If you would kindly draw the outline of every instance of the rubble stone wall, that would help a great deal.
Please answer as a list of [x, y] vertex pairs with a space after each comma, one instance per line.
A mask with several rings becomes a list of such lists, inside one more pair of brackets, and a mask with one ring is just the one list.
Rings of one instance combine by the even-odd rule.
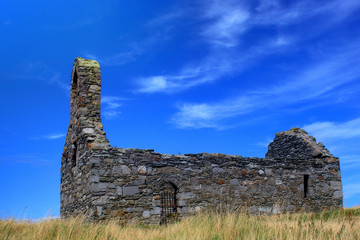
[[176, 187], [176, 209], [179, 219], [185, 215], [207, 210], [245, 210], [254, 214], [305, 211], [320, 211], [324, 209], [342, 208], [342, 189], [339, 159], [331, 155], [327, 149], [302, 129], [294, 128], [288, 131], [277, 133], [273, 142], [269, 144], [269, 149], [265, 158], [252, 158], [235, 155], [213, 154], [204, 153], [198, 154], [172, 155], [156, 153], [152, 150], [114, 148], [110, 146], [102, 127], [100, 116], [100, 89], [101, 85], [99, 64], [95, 61], [76, 58], [74, 65], [71, 84], [71, 116], [62, 159], [61, 176], [61, 215], [65, 217], [83, 214], [95, 220], [115, 218], [125, 222], [138, 221], [146, 223], [159, 223], [161, 214], [161, 191], [167, 182]]

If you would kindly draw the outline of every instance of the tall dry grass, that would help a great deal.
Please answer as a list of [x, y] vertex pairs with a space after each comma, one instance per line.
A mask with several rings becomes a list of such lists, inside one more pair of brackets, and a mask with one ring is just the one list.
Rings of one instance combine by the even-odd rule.
[[93, 239], [124, 239], [124, 240], [145, 239], [250, 239], [360, 239], [360, 208], [354, 208], [314, 214], [309, 213], [297, 214], [287, 214], [267, 216], [253, 216], [242, 213], [215, 214], [205, 213], [183, 219], [182, 221], [166, 226], [151, 226], [135, 224], [124, 226], [119, 225], [115, 222], [101, 223], [88, 223], [79, 218], [60, 220], [62, 219], [45, 220], [33, 223], [8, 219], [9, 220], [0, 220], [0, 239], [34, 239], [38, 240], [45, 239], [57, 239], [61, 240], [78, 239], [90, 240]]

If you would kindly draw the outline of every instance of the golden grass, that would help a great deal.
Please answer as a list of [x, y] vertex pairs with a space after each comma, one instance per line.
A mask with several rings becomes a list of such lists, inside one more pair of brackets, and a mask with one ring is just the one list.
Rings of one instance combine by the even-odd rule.
[[183, 219], [183, 220], [174, 224], [165, 226], [151, 226], [136, 224], [124, 226], [119, 225], [115, 222], [101, 223], [88, 223], [79, 218], [68, 219], [64, 220], [59, 219], [45, 220], [33, 223], [24, 221], [10, 220], [0, 220], [0, 239], [32, 239], [36, 240], [47, 239], [56, 239], [60, 240], [79, 239], [89, 240], [96, 239], [122, 239], [126, 240], [147, 239], [217, 239], [318, 239], [360, 239], [360, 208], [349, 209], [325, 212], [315, 214], [311, 213], [295, 214], [287, 214], [267, 216], [251, 216], [244, 213], [213, 214], [205, 213]]

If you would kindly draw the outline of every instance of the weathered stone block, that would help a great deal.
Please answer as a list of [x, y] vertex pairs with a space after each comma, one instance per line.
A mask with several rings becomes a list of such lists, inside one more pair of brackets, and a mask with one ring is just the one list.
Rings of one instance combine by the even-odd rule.
[[239, 186], [238, 188], [240, 192], [245, 192], [247, 189], [247, 187], [245, 186]]
[[139, 166], [138, 169], [138, 173], [142, 174], [146, 174], [147, 173], [147, 169], [146, 166]]
[[99, 216], [103, 215], [102, 214], [102, 207], [101, 206], [97, 206], [96, 209], [98, 217]]
[[260, 206], [258, 209], [258, 211], [266, 213], [268, 213], [272, 211], [272, 207], [268, 206]]
[[183, 207], [181, 206], [186, 206], [186, 201], [184, 200], [178, 200], [178, 203], [177, 201], [178, 206]]
[[161, 208], [159, 207], [155, 207], [150, 211], [151, 213], [151, 215], [160, 215], [161, 213]]
[[117, 188], [116, 186], [116, 194], [120, 196], [121, 194], [122, 196], [122, 187], [118, 186]]
[[[89, 158], [89, 163], [92, 164], [100, 164], [101, 163], [101, 159], [95, 158], [91, 158], [90, 160]], [[92, 170], [92, 172], [95, 172], [95, 170]]]
[[177, 174], [180, 173], [180, 169], [173, 167], [161, 167], [163, 168], [158, 168], [157, 171], [159, 173], [164, 173], [168, 174], [173, 173]]
[[183, 207], [179, 208], [179, 213], [181, 213], [185, 214], [190, 212], [190, 208], [188, 207]]
[[273, 186], [267, 186], [266, 185], [265, 190], [267, 193], [271, 193], [275, 192], [275, 187]]
[[214, 169], [212, 170], [214, 174], [216, 174], [224, 172], [225, 171], [221, 168], [215, 167], [216, 168], [212, 168]]
[[266, 168], [265, 171], [266, 176], [267, 175], [271, 175], [272, 173], [272, 169]]
[[82, 134], [90, 134], [94, 133], [94, 129], [92, 128], [85, 128], [82, 130]]
[[139, 177], [135, 179], [130, 183], [133, 185], [144, 185], [146, 180], [146, 176], [140, 176], [142, 175], [138, 176]]
[[231, 179], [230, 181], [230, 185], [237, 186], [235, 185], [239, 185], [239, 180], [237, 179]]
[[[320, 192], [320, 191], [327, 192], [328, 192], [329, 188], [329, 184], [325, 182], [323, 182], [319, 183], [318, 185], [316, 185], [315, 189]], [[318, 188], [319, 186], [319, 190]]]
[[108, 183], [105, 183], [101, 182], [99, 183], [93, 183], [91, 186], [92, 191], [95, 192], [103, 192], [107, 190]]
[[124, 186], [123, 189], [123, 195], [127, 196], [131, 195], [135, 195], [139, 193], [139, 187], [137, 186]]
[[178, 196], [179, 199], [189, 199], [193, 198], [194, 194], [193, 192], [182, 192], [184, 193], [179, 193]]
[[121, 165], [119, 166], [114, 166], [112, 172], [113, 175], [116, 176], [129, 175], [131, 172], [130, 168], [125, 165]]
[[334, 198], [342, 198], [343, 196], [343, 192], [341, 191], [335, 191], [333, 195]]
[[106, 196], [102, 196], [94, 200], [93, 201], [93, 205], [97, 206], [100, 205], [104, 205], [109, 204], [110, 200], [109, 202], [109, 197], [105, 195]]
[[161, 205], [161, 201], [159, 200], [153, 200], [153, 206], [160, 206]]
[[99, 176], [97, 175], [93, 175], [91, 176], [90, 176], [89, 181], [90, 183], [94, 183], [97, 182], [95, 183], [99, 182]]
[[330, 189], [335, 190], [340, 190], [342, 189], [342, 185], [340, 181], [330, 181]]
[[100, 92], [100, 87], [97, 85], [91, 85], [89, 89], [90, 92]]
[[150, 218], [151, 214], [149, 213], [151, 212], [147, 210], [143, 212], [142, 217], [146, 219], [149, 218]]

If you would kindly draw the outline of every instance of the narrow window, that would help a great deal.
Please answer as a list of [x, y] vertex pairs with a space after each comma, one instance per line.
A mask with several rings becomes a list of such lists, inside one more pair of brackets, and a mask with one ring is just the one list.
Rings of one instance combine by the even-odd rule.
[[75, 70], [74, 69], [73, 81], [72, 86], [72, 90], [76, 90], [77, 89], [78, 79], [77, 71]]
[[161, 217], [160, 224], [166, 225], [165, 224], [176, 222], [177, 218], [177, 206], [176, 197], [177, 189], [175, 185], [171, 183], [165, 183], [163, 186], [161, 193], [160, 205], [161, 207]]
[[308, 185], [309, 175], [304, 175], [304, 198], [306, 198], [308, 194]]
[[72, 166], [75, 167], [77, 163], [77, 143], [75, 140], [73, 147], [72, 162]]

